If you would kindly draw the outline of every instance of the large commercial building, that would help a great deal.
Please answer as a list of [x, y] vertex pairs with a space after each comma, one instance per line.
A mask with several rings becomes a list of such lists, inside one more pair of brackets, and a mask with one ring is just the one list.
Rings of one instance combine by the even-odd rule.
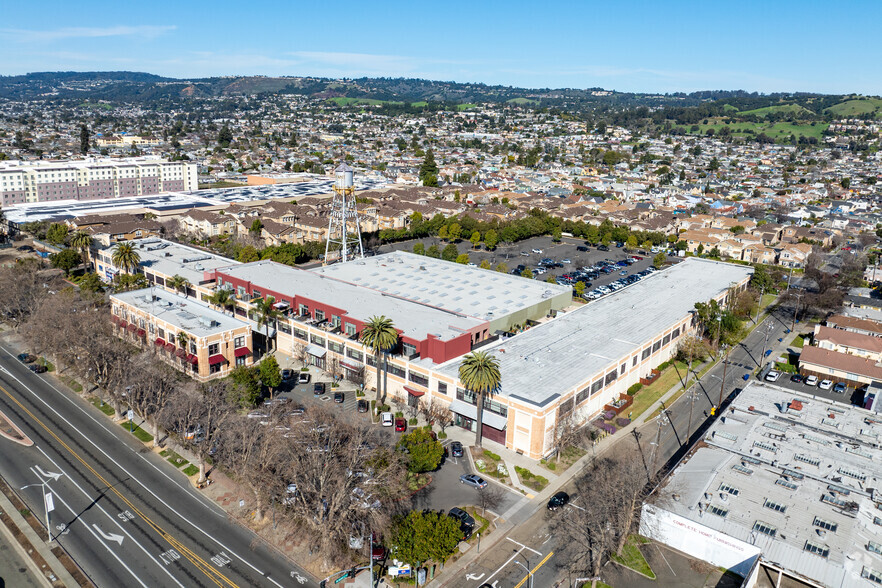
[[110, 158], [61, 161], [10, 161], [0, 162], [0, 202], [4, 207], [17, 204], [77, 200], [98, 200], [134, 197], [165, 192], [194, 190], [198, 189], [196, 164], [184, 161], [167, 162], [156, 155], [127, 158]]
[[877, 487], [882, 475], [882, 423], [875, 412], [754, 382], [740, 393], [697, 445], [658, 490], [654, 503], [644, 506], [640, 525], [641, 533], [752, 580], [756, 575], [759, 564], [816, 586], [856, 587], [882, 584], [882, 498]]

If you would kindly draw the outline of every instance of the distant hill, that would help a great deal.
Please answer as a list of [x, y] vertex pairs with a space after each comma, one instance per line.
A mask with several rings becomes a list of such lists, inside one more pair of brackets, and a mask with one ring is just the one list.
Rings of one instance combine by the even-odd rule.
[[861, 97], [861, 98], [846, 100], [825, 109], [826, 113], [832, 114], [838, 117], [851, 117], [871, 114], [875, 114], [878, 119], [882, 112], [882, 99]]

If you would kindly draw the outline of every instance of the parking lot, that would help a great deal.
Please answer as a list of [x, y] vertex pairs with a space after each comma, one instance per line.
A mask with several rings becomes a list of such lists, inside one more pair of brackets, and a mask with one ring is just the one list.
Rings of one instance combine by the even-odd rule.
[[[622, 277], [621, 272], [625, 270], [627, 276], [643, 271], [652, 264], [653, 253], [647, 250], [645, 255], [637, 251], [628, 251], [611, 243], [607, 251], [600, 250], [596, 247], [587, 245], [580, 239], [564, 237], [561, 242], [555, 243], [549, 235], [529, 239], [513, 244], [499, 244], [495, 250], [474, 249], [469, 241], [462, 241], [456, 244], [459, 252], [468, 254], [471, 262], [477, 265], [486, 259], [494, 270], [500, 262], [505, 264], [511, 272], [521, 265], [532, 270], [539, 268], [541, 259], [547, 258], [559, 263], [570, 260], [561, 267], [551, 268], [540, 274], [535, 274], [534, 278], [544, 281], [550, 277], [557, 278], [583, 267], [593, 266], [604, 260], [616, 262], [622, 261], [632, 256], [639, 256], [643, 259], [627, 267], [623, 267], [608, 274], [601, 273], [597, 278], [589, 279], [591, 286], [586, 285], [586, 292], [601, 286], [606, 286]], [[384, 245], [377, 249], [377, 253], [386, 253], [399, 250], [412, 251], [415, 243], [421, 242], [427, 249], [434, 244], [441, 250], [449, 244], [437, 238], [428, 238]], [[668, 262], [678, 262], [678, 257], [668, 256]]]
[[821, 389], [817, 384], [811, 385], [804, 383], [791, 381], [791, 374], [783, 373], [773, 385], [775, 385], [790, 390], [811, 395], [828, 400], [842, 403], [860, 405], [862, 404], [864, 394], [862, 390], [856, 390], [852, 387], [845, 387], [845, 391], [839, 392], [835, 391], [832, 387], [828, 390]]

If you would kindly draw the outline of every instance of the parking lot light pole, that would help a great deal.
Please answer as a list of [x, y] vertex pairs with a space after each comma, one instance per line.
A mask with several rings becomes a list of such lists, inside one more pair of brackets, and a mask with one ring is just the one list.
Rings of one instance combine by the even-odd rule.
[[529, 588], [533, 588], [533, 574], [529, 566], [529, 561], [525, 556], [525, 561], [528, 562], [526, 566], [518, 560], [514, 562], [524, 568], [527, 572], [529, 577]]

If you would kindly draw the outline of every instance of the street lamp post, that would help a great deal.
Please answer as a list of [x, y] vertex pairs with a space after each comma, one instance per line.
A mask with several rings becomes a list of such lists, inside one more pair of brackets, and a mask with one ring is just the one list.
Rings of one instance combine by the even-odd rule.
[[529, 561], [525, 556], [524, 560], [528, 563], [526, 566], [516, 559], [514, 562], [524, 568], [527, 572], [529, 576], [529, 588], [533, 588], [533, 574], [529, 566]]
[[727, 369], [728, 363], [729, 352], [731, 351], [731, 347], [727, 347], [726, 355], [724, 359], [723, 366], [723, 375], [721, 380], [719, 401], [718, 402], [716, 409], [719, 410], [722, 404], [722, 400], [725, 383]]
[[792, 333], [795, 329], [795, 323], [797, 318], [798, 310], [800, 299], [803, 294], [801, 293], [795, 295], [796, 299], [797, 299], [792, 323], [791, 327], [791, 331]]

